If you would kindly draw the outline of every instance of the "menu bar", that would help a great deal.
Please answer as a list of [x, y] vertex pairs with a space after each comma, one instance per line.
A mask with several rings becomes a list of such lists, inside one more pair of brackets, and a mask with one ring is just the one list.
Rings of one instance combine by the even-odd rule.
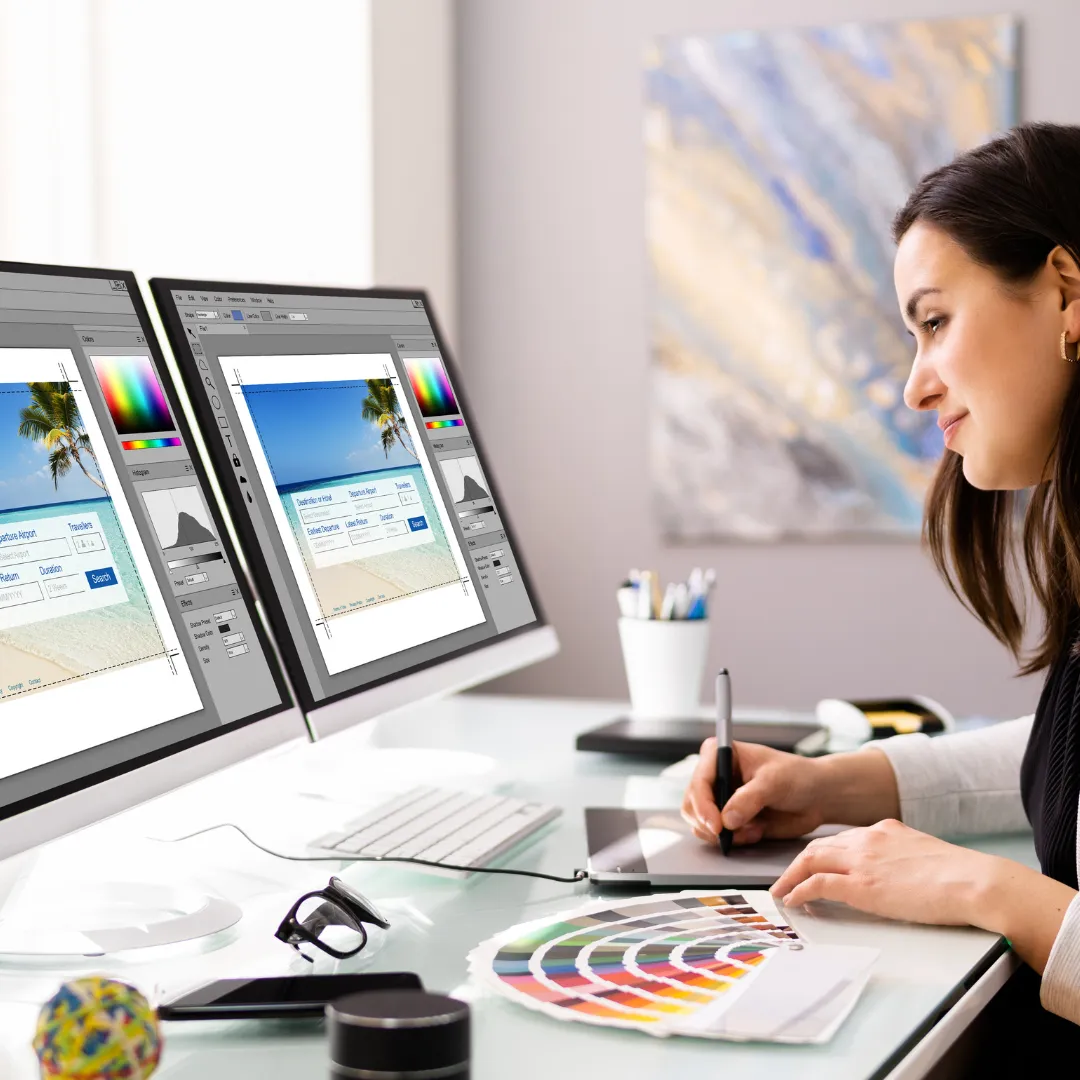
[[411, 298], [357, 297], [339, 295], [326, 295], [283, 293], [242, 293], [208, 292], [204, 290], [186, 291], [174, 290], [172, 296], [178, 307], [190, 306], [196, 308], [255, 310], [288, 308], [294, 310], [330, 308], [339, 310], [404, 311], [409, 310], [424, 311], [423, 300]]

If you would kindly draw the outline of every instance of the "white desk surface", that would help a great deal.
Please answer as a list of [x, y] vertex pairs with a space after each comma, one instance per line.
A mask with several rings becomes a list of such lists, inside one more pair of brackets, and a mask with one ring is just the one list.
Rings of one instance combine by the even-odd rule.
[[[331, 829], [372, 802], [377, 785], [408, 786], [393, 770], [406, 759], [418, 781], [460, 786], [504, 781], [515, 794], [561, 805], [566, 811], [550, 831], [510, 860], [511, 865], [565, 875], [585, 864], [583, 806], [616, 805], [661, 791], [644, 780], [627, 785], [629, 775], [658, 771], [654, 764], [574, 751], [574, 736], [618, 713], [618, 704], [471, 694], [415, 707], [311, 746], [298, 745], [239, 766], [44, 849], [23, 902], [32, 903], [34, 888], [70, 887], [85, 874], [102, 878], [102, 851], [116, 852], [108, 875], [119, 880], [186, 880], [237, 901], [246, 913], [238, 927], [197, 948], [177, 947], [150, 957], [87, 963], [79, 971], [112, 973], [150, 993], [168, 994], [214, 978], [308, 970], [271, 932], [297, 895], [339, 873], [386, 909], [393, 926], [374, 955], [344, 963], [340, 969], [413, 970], [433, 989], [472, 1000], [473, 1080], [536, 1080], [553, 1076], [617, 1075], [623, 1080], [639, 1077], [737, 1075], [743, 1080], [793, 1073], [803, 1080], [922, 1075], [934, 1055], [916, 1047], [934, 1019], [947, 1012], [935, 1038], [945, 1044], [963, 1027], [963, 1007], [945, 1012], [962, 994], [964, 979], [1000, 953], [1000, 939], [978, 930], [888, 923], [833, 906], [788, 913], [795, 928], [812, 941], [874, 944], [883, 950], [868, 988], [835, 1038], [826, 1046], [805, 1047], [668, 1039], [559, 1022], [477, 991], [466, 981], [466, 954], [479, 942], [516, 923], [576, 905], [601, 893], [589, 888], [513, 877], [479, 877], [466, 885], [401, 868], [282, 862], [252, 849], [237, 834], [224, 830], [173, 846], [142, 838], [176, 836], [222, 820], [234, 820], [276, 850], [300, 852], [302, 839]], [[325, 1032], [317, 1021], [166, 1023], [162, 1080], [293, 1080], [326, 1074]], [[39, 1076], [29, 1043], [38, 1009], [67, 971], [0, 967], [0, 1077], [27, 1080]], [[394, 750], [408, 747], [443, 748], [491, 755], [500, 763], [494, 774], [470, 771], [481, 762], [460, 756], [449, 774], [436, 755]], [[977, 845], [1035, 865], [1030, 836], [992, 838]], [[987, 981], [1003, 978], [1012, 960], [1006, 955]]]

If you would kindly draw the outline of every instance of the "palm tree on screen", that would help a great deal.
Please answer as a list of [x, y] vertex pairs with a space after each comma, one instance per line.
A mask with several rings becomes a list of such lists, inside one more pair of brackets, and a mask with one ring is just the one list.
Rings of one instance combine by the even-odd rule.
[[91, 460], [97, 473], [97, 460], [88, 435], [83, 426], [75, 398], [68, 383], [37, 382], [28, 384], [32, 403], [20, 411], [19, 436], [41, 443], [49, 450], [48, 462], [50, 473], [56, 488], [60, 478], [68, 473], [73, 465], [77, 465], [91, 482], [104, 490], [104, 482], [88, 470], [86, 460]]
[[396, 442], [412, 456], [417, 459], [417, 454], [410, 444], [411, 440], [394, 386], [389, 379], [371, 379], [366, 381], [368, 393], [362, 404], [362, 419], [375, 424], [379, 427], [382, 446], [387, 457]]

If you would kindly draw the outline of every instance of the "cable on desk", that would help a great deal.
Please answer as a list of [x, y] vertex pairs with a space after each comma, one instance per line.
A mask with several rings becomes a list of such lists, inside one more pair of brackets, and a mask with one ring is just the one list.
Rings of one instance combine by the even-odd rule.
[[535, 878], [561, 883], [577, 883], [587, 879], [589, 873], [583, 869], [576, 869], [571, 877], [566, 877], [539, 872], [513, 869], [455, 865], [412, 857], [374, 856], [343, 854], [339, 856], [297, 856], [278, 852], [264, 846], [255, 840], [240, 826], [229, 821], [204, 828], [183, 836], [162, 840], [169, 843], [178, 843], [216, 830], [230, 828], [241, 834], [252, 846], [275, 858], [300, 862], [320, 862], [324, 861], [347, 862], [404, 863], [469, 873], [497, 874]]

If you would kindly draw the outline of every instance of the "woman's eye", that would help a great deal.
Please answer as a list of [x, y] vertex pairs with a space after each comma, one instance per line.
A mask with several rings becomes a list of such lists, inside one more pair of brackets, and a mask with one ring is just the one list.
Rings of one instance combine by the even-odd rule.
[[930, 317], [921, 323], [920, 326], [924, 333], [934, 335], [944, 322], [944, 317]]

